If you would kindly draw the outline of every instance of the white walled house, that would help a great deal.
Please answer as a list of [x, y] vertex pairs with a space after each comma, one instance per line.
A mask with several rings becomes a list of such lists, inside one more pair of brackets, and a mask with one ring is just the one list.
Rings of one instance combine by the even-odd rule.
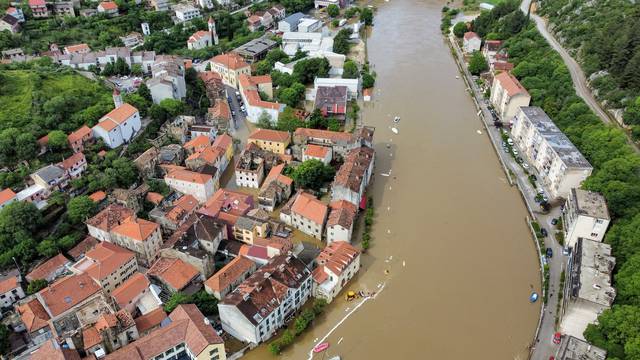
[[201, 30], [196, 32], [192, 35], [191, 35], [187, 41], [187, 45], [189, 50], [196, 50], [205, 48], [213, 45], [212, 41], [212, 37], [210, 32]]
[[333, 300], [360, 269], [360, 252], [346, 241], [339, 241], [328, 244], [316, 258], [317, 267], [313, 270], [313, 293], [314, 297], [325, 299], [329, 304]]
[[482, 40], [481, 39], [475, 32], [467, 32], [464, 34], [463, 41], [463, 51], [468, 54], [470, 54], [476, 51], [480, 51], [481, 47]]
[[261, 100], [260, 91], [272, 96], [272, 81], [270, 75], [260, 76], [249, 76], [243, 73], [239, 77], [239, 87], [241, 95], [247, 111], [247, 120], [253, 123], [257, 123], [262, 115], [266, 115], [272, 123], [276, 124], [279, 114], [284, 110], [285, 105], [280, 103]]
[[253, 344], [258, 344], [271, 338], [284, 324], [285, 319], [299, 309], [310, 298], [312, 290], [312, 277], [304, 263], [292, 255], [278, 255], [269, 260], [269, 262], [259, 269], [219, 302], [218, 307], [221, 323], [224, 331], [239, 340]]
[[357, 213], [357, 206], [350, 202], [345, 200], [340, 200], [331, 203], [329, 215], [327, 220], [326, 231], [326, 238], [327, 244], [337, 241], [345, 241], [350, 243], [353, 232], [354, 224]]
[[148, 80], [146, 84], [150, 91], [154, 103], [158, 104], [163, 100], [168, 98], [180, 100], [186, 97], [186, 84], [184, 76], [185, 69], [183, 59], [173, 56], [163, 55], [157, 57], [151, 68], [152, 78]]
[[[357, 99], [361, 91], [361, 83], [359, 78], [355, 79], [329, 78], [316, 78], [314, 81], [314, 95], [319, 87], [330, 87], [343, 86], [347, 87], [348, 100]], [[307, 99], [310, 100], [315, 100], [315, 96], [313, 99]]]
[[593, 168], [580, 152], [558, 128], [540, 107], [521, 107], [515, 118], [511, 132], [515, 144], [522, 152], [524, 158], [536, 169], [540, 176], [539, 180], [548, 192], [551, 198], [568, 198], [571, 189], [580, 187], [581, 183], [591, 174]]
[[602, 242], [608, 226], [610, 222], [610, 218], [606, 202], [604, 198], [601, 194], [579, 189], [571, 189], [570, 194], [565, 204], [563, 211], [563, 222], [565, 234], [565, 245], [573, 247], [579, 238]]
[[174, 7], [176, 17], [180, 22], [184, 22], [192, 20], [196, 18], [202, 17], [199, 9], [191, 5], [187, 4], [179, 4]]
[[297, 229], [311, 236], [322, 239], [324, 228], [328, 213], [328, 207], [309, 193], [300, 192], [296, 197], [291, 208], [291, 225]]
[[7, 308], [12, 306], [16, 302], [21, 299], [25, 297], [25, 293], [20, 284], [20, 275], [13, 275], [7, 277], [0, 281], [0, 308]]
[[225, 84], [238, 89], [239, 78], [240, 74], [251, 75], [251, 67], [241, 56], [235, 53], [227, 53], [218, 55], [210, 59], [211, 70], [221, 75], [224, 83]]
[[141, 129], [141, 121], [139, 111], [134, 107], [128, 103], [124, 103], [101, 118], [98, 124], [92, 128], [93, 136], [102, 139], [108, 147], [115, 148], [123, 144], [132, 140], [134, 135]]
[[308, 144], [305, 149], [303, 153], [302, 162], [313, 159], [318, 160], [324, 163], [325, 165], [329, 165], [332, 159], [332, 149], [329, 147], [312, 144]]
[[507, 122], [512, 120], [520, 107], [528, 106], [531, 98], [527, 91], [513, 75], [507, 72], [502, 72], [494, 77], [490, 98], [491, 105], [493, 105], [501, 120]]
[[183, 194], [187, 194], [191, 195], [198, 200], [199, 203], [204, 203], [216, 192], [216, 186], [212, 175], [199, 173], [188, 170], [179, 169], [169, 172], [165, 177], [165, 183], [171, 188]]

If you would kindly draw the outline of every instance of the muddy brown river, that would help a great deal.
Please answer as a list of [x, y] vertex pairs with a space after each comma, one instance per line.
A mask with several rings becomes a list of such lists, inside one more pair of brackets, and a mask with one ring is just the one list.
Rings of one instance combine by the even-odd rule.
[[[517, 190], [508, 185], [495, 153], [478, 119], [472, 102], [458, 73], [449, 49], [442, 39], [439, 28], [442, 3], [436, 1], [393, 0], [379, 4], [373, 31], [368, 40], [369, 59], [378, 74], [374, 101], [364, 106], [363, 122], [376, 127], [376, 176], [369, 193], [373, 195], [377, 214], [371, 248], [362, 258], [363, 266], [359, 274], [346, 288], [354, 290], [379, 291], [376, 297], [363, 303], [337, 298], [318, 322], [280, 356], [284, 359], [307, 359], [316, 342], [327, 341], [331, 344], [328, 352], [313, 357], [319, 359], [340, 355], [344, 359], [526, 359], [537, 321], [541, 304], [530, 304], [528, 300], [532, 286], [539, 293], [540, 283], [535, 248], [525, 222], [526, 212]], [[245, 355], [246, 359], [274, 359], [263, 345]], [[392, 120], [395, 115], [401, 116], [401, 121], [394, 125]], [[395, 125], [400, 132], [396, 135], [389, 129]], [[379, 176], [391, 170], [391, 177]]]

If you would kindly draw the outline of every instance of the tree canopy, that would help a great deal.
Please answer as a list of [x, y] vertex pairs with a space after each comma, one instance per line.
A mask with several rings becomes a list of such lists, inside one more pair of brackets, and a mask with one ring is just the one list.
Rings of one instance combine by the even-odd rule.
[[304, 162], [295, 168], [292, 173], [292, 177], [297, 187], [314, 190], [318, 190], [326, 183], [332, 180], [335, 174], [335, 170], [331, 167], [326, 165], [320, 161], [315, 159], [304, 161]]

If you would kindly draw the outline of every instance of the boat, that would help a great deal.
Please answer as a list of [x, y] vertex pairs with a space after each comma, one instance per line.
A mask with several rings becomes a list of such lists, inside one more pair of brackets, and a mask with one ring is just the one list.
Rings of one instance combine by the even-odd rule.
[[538, 299], [539, 295], [535, 292], [532, 292], [529, 298], [529, 299], [531, 303], [535, 303]]
[[319, 353], [325, 351], [328, 347], [329, 349], [329, 344], [328, 342], [324, 342], [317, 345], [313, 348], [313, 352], [315, 353]]
[[333, 357], [332, 357], [329, 359], [327, 360], [341, 360], [341, 357], [339, 356], [335, 356]]
[[397, 128], [393, 127], [391, 129], [394, 134], [398, 134], [398, 132], [399, 132]]
[[399, 116], [395, 116], [394, 120], [392, 120], [396, 123], [398, 123], [400, 121], [400, 117]]
[[380, 175], [385, 177], [389, 177], [391, 175], [388, 173], [381, 173]]

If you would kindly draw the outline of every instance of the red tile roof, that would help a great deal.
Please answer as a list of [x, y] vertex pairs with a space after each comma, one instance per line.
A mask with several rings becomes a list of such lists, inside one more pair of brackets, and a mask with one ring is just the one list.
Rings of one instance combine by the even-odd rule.
[[179, 180], [180, 181], [193, 183], [200, 184], [205, 184], [213, 179], [212, 175], [195, 172], [188, 170], [175, 170], [170, 172], [166, 176], [166, 178], [171, 179]]
[[520, 94], [524, 95], [529, 96], [527, 91], [513, 75], [507, 72], [502, 72], [494, 77], [494, 82], [500, 83], [500, 85], [506, 92], [510, 97]]
[[337, 276], [341, 275], [344, 270], [360, 255], [360, 252], [354, 247], [346, 241], [334, 241], [326, 247], [323, 250], [318, 256], [316, 260], [318, 264], [326, 267]]
[[30, 360], [79, 360], [81, 359], [77, 351], [73, 349], [65, 349], [55, 342], [55, 339], [49, 339], [39, 348], [35, 352], [30, 355]]
[[148, 192], [146, 196], [146, 201], [147, 201], [155, 205], [157, 205], [161, 203], [164, 198], [164, 196], [158, 193], [154, 192]]
[[135, 254], [131, 251], [114, 244], [105, 241], [97, 245], [85, 254], [85, 258], [74, 265], [74, 268], [88, 274], [93, 278], [100, 281], [108, 277], [120, 268], [135, 259]]
[[[172, 348], [183, 342], [194, 356], [200, 355], [209, 345], [224, 344], [223, 340], [218, 336], [212, 326], [208, 324], [201, 312], [192, 304], [181, 304], [169, 316], [171, 322], [167, 325], [152, 332], [148, 335], [108, 355], [105, 359], [114, 360], [151, 359], [167, 350]], [[209, 354], [205, 354], [208, 359]]]
[[16, 307], [17, 310], [21, 317], [22, 322], [24, 323], [29, 333], [36, 331], [47, 326], [48, 326], [48, 321], [50, 318], [46, 311], [42, 305], [37, 298], [33, 298], [33, 299], [23, 304]]
[[311, 144], [308, 144], [306, 148], [304, 153], [305, 155], [310, 157], [324, 159], [331, 149], [328, 147]]
[[92, 327], [85, 328], [82, 332], [82, 338], [85, 350], [89, 349], [94, 346], [99, 344], [102, 342], [102, 338], [95, 326], [90, 326]]
[[198, 151], [203, 148], [208, 146], [212, 143], [211, 142], [209, 137], [205, 135], [200, 135], [195, 138], [191, 140], [183, 145], [183, 148], [188, 150], [193, 149], [197, 151]]
[[281, 143], [290, 141], [290, 134], [285, 131], [281, 131], [266, 129], [262, 129], [258, 128], [249, 135], [248, 140], [258, 140], [276, 142], [281, 142]]
[[159, 326], [160, 324], [167, 316], [162, 307], [158, 308], [150, 312], [135, 319], [135, 323], [137, 328], [140, 333], [143, 333], [156, 326]]
[[300, 136], [309, 138], [320, 139], [325, 139], [329, 140], [333, 142], [341, 141], [350, 142], [354, 140], [353, 134], [344, 132], [339, 132], [327, 130], [306, 128], [299, 128], [294, 132], [294, 136]]
[[85, 43], [80, 43], [82, 44], [77, 44], [65, 46], [65, 51], [69, 53], [76, 53], [85, 51], [87, 52], [91, 50], [89, 46]]
[[117, 10], [118, 8], [117, 4], [114, 2], [109, 1], [107, 2], [102, 2], [98, 5], [100, 6], [105, 10]]
[[146, 241], [159, 227], [159, 225], [153, 222], [142, 219], [132, 219], [130, 218], [126, 220], [121, 224], [112, 229], [113, 232], [132, 239], [140, 241]]
[[251, 195], [246, 194], [225, 189], [219, 189], [205, 204], [198, 212], [213, 217], [218, 217], [221, 213], [233, 215], [237, 217], [238, 216], [243, 215], [253, 208], [253, 199]]
[[312, 221], [317, 224], [322, 225], [326, 218], [328, 210], [327, 206], [312, 195], [308, 193], [300, 192], [293, 204], [291, 209], [292, 213], [296, 213], [303, 217]]
[[4, 279], [5, 280], [0, 281], [0, 294], [4, 294], [11, 291], [12, 290], [17, 288], [21, 286], [19, 284], [18, 277], [16, 276], [12, 276]]
[[4, 189], [5, 190], [0, 191], [0, 205], [7, 203], [7, 202], [16, 198], [16, 194], [12, 189], [8, 188]]
[[114, 299], [120, 308], [124, 308], [126, 306], [138, 296], [142, 293], [148, 290], [150, 283], [144, 274], [136, 272], [128, 279], [121, 285], [114, 290], [111, 295]]
[[209, 61], [216, 63], [223, 65], [223, 66], [233, 70], [237, 70], [251, 66], [245, 62], [243, 58], [237, 54], [233, 53], [228, 53], [226, 54], [217, 55]]
[[93, 237], [88, 235], [80, 242], [67, 252], [75, 261], [79, 260], [85, 253], [93, 248], [100, 243], [97, 239]]
[[480, 38], [475, 32], [467, 32], [465, 33], [464, 34], [464, 38], [465, 40], [469, 40], [473, 38], [481, 39]]
[[81, 140], [87, 136], [91, 136], [92, 132], [90, 128], [88, 126], [84, 125], [78, 129], [67, 136], [69, 142], [72, 143]]
[[100, 286], [87, 274], [80, 274], [66, 277], [50, 285], [37, 294], [43, 300], [43, 304], [54, 317], [59, 315], [71, 309], [76, 305], [102, 290]]
[[236, 281], [241, 276], [249, 272], [251, 268], [256, 266], [254, 262], [245, 257], [240, 255], [235, 258], [208, 279], [205, 281], [205, 286], [215, 292], [220, 292]]
[[106, 197], [106, 193], [103, 191], [97, 191], [88, 196], [92, 201], [97, 203], [103, 201]]
[[108, 232], [117, 226], [122, 223], [127, 219], [135, 215], [132, 210], [123, 206], [116, 204], [111, 204], [106, 208], [93, 217], [87, 220], [86, 223], [87, 225], [92, 226], [104, 231]]
[[38, 279], [46, 279], [52, 275], [52, 274], [65, 266], [65, 264], [71, 263], [68, 259], [61, 254], [59, 254], [54, 257], [41, 264], [35, 268], [28, 274], [26, 276], [26, 280], [31, 281]]
[[199, 271], [193, 266], [178, 259], [167, 258], [161, 257], [155, 262], [147, 272], [148, 276], [154, 276], [178, 291], [184, 288], [195, 278], [199, 275]]
[[217, 136], [212, 145], [212, 146], [216, 147], [220, 147], [226, 150], [233, 144], [233, 140], [232, 137], [227, 134], [223, 134], [218, 136]]
[[138, 112], [138, 109], [127, 103], [125, 103], [111, 111], [105, 115], [103, 117], [100, 121], [105, 121], [103, 120], [109, 119], [113, 121], [117, 124], [121, 124]]
[[[357, 212], [357, 207], [352, 203], [348, 201], [344, 200], [340, 200], [330, 204], [331, 210], [327, 222], [327, 226], [332, 226], [339, 225], [345, 228], [351, 228], [355, 219]], [[350, 240], [348, 239], [339, 239], [342, 240]]]
[[62, 167], [66, 170], [70, 170], [74, 165], [82, 163], [86, 163], [86, 159], [83, 153], [81, 152], [77, 152], [68, 158], [62, 161]]

